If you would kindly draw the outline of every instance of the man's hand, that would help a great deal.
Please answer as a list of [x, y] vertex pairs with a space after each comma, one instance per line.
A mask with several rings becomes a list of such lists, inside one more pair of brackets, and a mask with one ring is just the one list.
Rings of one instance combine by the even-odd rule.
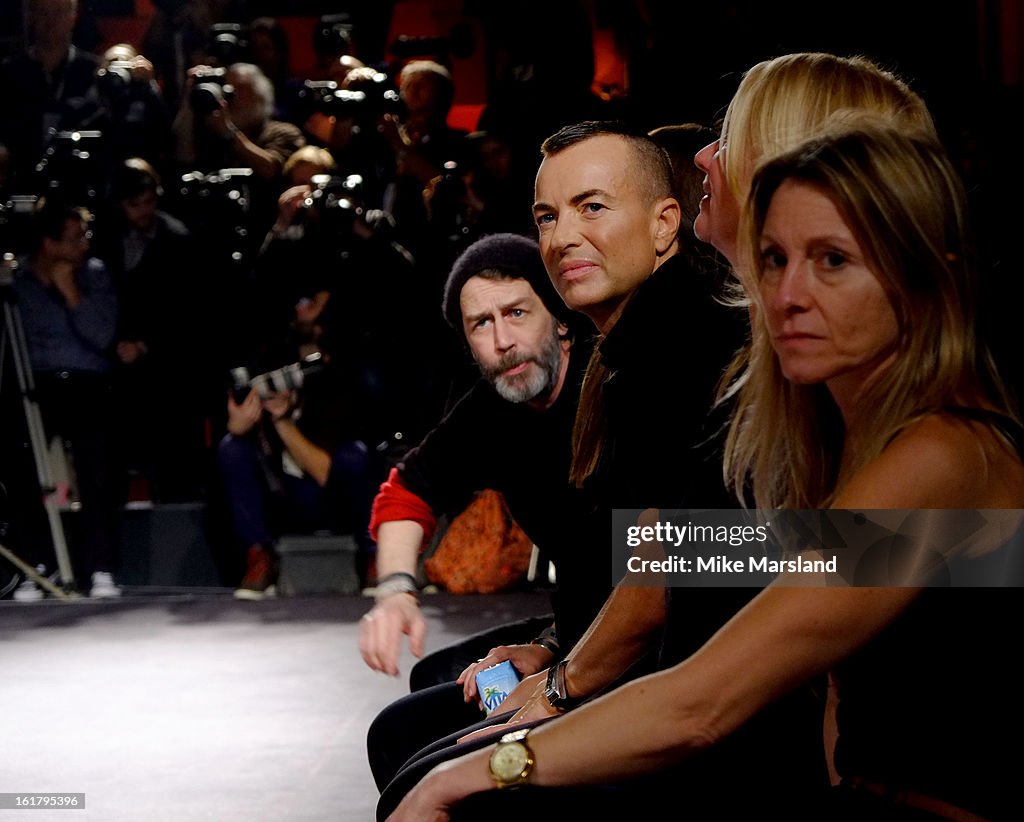
[[464, 701], [468, 703], [475, 699], [479, 702], [475, 677], [478, 672], [507, 660], [511, 662], [521, 676], [529, 676], [547, 668], [555, 656], [550, 651], [542, 646], [533, 644], [502, 646], [491, 649], [485, 657], [470, 665], [462, 672], [456, 681], [464, 687]]
[[[535, 682], [528, 699], [522, 707], [505, 722], [498, 725], [482, 728], [458, 738], [456, 743], [460, 744], [485, 737], [497, 732], [504, 733], [514, 730], [523, 723], [549, 719], [558, 716], [561, 712], [551, 706], [546, 697], [546, 671], [529, 678]], [[508, 705], [508, 699], [501, 707]]]
[[[546, 703], [544, 696], [546, 684], [547, 671], [543, 670], [522, 679], [518, 685], [498, 707], [503, 712], [519, 709], [515, 715], [506, 723], [501, 726], [512, 723], [523, 709], [539, 696]], [[461, 742], [483, 736], [488, 729], [481, 729], [457, 740]], [[550, 711], [555, 711], [549, 706]], [[539, 716], [547, 715], [543, 713]]]
[[329, 291], [319, 291], [311, 297], [304, 297], [295, 304], [295, 317], [297, 325], [301, 328], [311, 329], [320, 317], [329, 300], [331, 295]]
[[259, 395], [253, 388], [241, 404], [237, 404], [229, 393], [227, 406], [228, 412], [227, 430], [234, 436], [243, 436], [253, 429], [262, 416], [262, 405]]
[[130, 365], [136, 362], [148, 353], [147, 345], [141, 340], [122, 340], [117, 343], [116, 350], [118, 358], [123, 364]]
[[378, 602], [361, 620], [359, 646], [362, 657], [371, 669], [395, 676], [399, 675], [398, 660], [401, 649], [401, 638], [403, 634], [409, 636], [409, 650], [418, 658], [423, 656], [426, 632], [426, 623], [415, 597], [409, 594], [396, 593]]
[[272, 421], [277, 422], [285, 418], [290, 417], [291, 413], [295, 406], [295, 397], [292, 391], [288, 390], [272, 393], [267, 398], [262, 400], [262, 409], [271, 416]]
[[402, 152], [408, 150], [409, 142], [404, 136], [400, 120], [395, 114], [385, 113], [378, 118], [377, 125], [377, 131], [391, 150], [396, 156], [400, 156]]
[[67, 306], [73, 309], [82, 301], [81, 293], [76, 279], [74, 265], [68, 260], [58, 260], [53, 266], [50, 272], [54, 286], [61, 295]]
[[216, 136], [225, 141], [233, 139], [239, 131], [237, 126], [234, 123], [227, 109], [226, 103], [222, 100], [219, 109], [212, 112], [205, 117], [203, 121], [206, 128]]
[[130, 73], [133, 80], [142, 83], [148, 83], [154, 79], [155, 73], [153, 63], [142, 55], [138, 55], [130, 61], [131, 63]]
[[282, 232], [293, 224], [304, 201], [312, 191], [312, 186], [305, 184], [289, 187], [278, 197], [278, 217], [273, 227], [275, 231]]

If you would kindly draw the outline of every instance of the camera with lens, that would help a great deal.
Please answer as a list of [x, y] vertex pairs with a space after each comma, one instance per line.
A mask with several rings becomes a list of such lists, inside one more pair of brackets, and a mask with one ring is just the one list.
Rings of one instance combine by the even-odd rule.
[[114, 60], [104, 67], [97, 69], [95, 76], [97, 88], [103, 97], [107, 99], [119, 99], [127, 94], [135, 82], [133, 74], [133, 65], [132, 61]]
[[302, 89], [298, 92], [299, 104], [308, 116], [317, 113], [335, 117], [341, 119], [353, 119], [365, 122], [373, 120], [385, 113], [401, 114], [402, 104], [399, 93], [389, 84], [387, 75], [377, 72], [371, 82], [361, 84], [359, 88], [340, 89], [335, 81], [306, 80]]
[[353, 26], [347, 13], [322, 15], [313, 31], [312, 45], [314, 50], [317, 54], [329, 57], [351, 54], [352, 50], [352, 36]]
[[306, 117], [315, 113], [331, 113], [335, 107], [334, 96], [338, 89], [338, 82], [327, 80], [322, 81], [316, 80], [305, 80], [303, 86], [297, 93], [297, 102]]
[[307, 377], [323, 368], [323, 355], [319, 352], [314, 352], [301, 360], [274, 370], [252, 376], [246, 367], [231, 368], [232, 396], [236, 404], [243, 403], [253, 388], [262, 400], [270, 399], [274, 395], [283, 391], [296, 390], [303, 386]]
[[39, 195], [59, 193], [62, 198], [84, 206], [95, 203], [106, 190], [106, 148], [101, 130], [79, 130], [53, 132], [42, 157], [34, 168], [30, 190]]
[[251, 204], [250, 179], [254, 173], [251, 168], [224, 168], [211, 173], [195, 171], [182, 175], [174, 192], [178, 209], [193, 232], [203, 238], [204, 246], [216, 255], [223, 255], [235, 263], [243, 263], [248, 242], [249, 213]]
[[443, 164], [442, 173], [434, 184], [430, 199], [430, 222], [452, 241], [457, 241], [469, 234], [471, 221], [466, 204], [467, 187], [458, 162], [448, 161]]
[[365, 210], [362, 198], [363, 178], [356, 173], [344, 177], [326, 174], [312, 175], [311, 182], [312, 190], [301, 204], [302, 208], [317, 212], [322, 220], [333, 222], [335, 228], [347, 227], [358, 217], [362, 216]]
[[220, 66], [229, 66], [233, 63], [247, 61], [249, 52], [248, 32], [247, 27], [241, 23], [216, 23], [210, 28], [208, 49], [211, 60]]
[[249, 180], [255, 172], [250, 168], [224, 168], [211, 173], [195, 171], [182, 175], [178, 192], [183, 198], [201, 202], [217, 201], [221, 206], [232, 203], [243, 210], [247, 210], [249, 198]]
[[196, 115], [205, 116], [219, 110], [222, 102], [230, 100], [234, 92], [233, 87], [226, 82], [227, 69], [220, 67], [200, 66], [195, 69], [193, 75], [193, 84], [190, 92], [189, 101], [191, 108]]

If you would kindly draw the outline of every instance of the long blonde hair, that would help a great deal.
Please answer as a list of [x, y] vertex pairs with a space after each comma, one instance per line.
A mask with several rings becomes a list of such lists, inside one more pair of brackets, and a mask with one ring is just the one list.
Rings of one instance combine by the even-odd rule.
[[[822, 52], [799, 52], [760, 62], [746, 72], [727, 109], [722, 125], [721, 142], [724, 176], [737, 202], [745, 204], [756, 165], [791, 148], [820, 131], [831, 116], [841, 111], [869, 111], [903, 126], [935, 137], [937, 131], [927, 106], [905, 81], [864, 56], [844, 57]], [[748, 359], [752, 353], [749, 345], [728, 365], [721, 382], [720, 400], [730, 400], [747, 378]], [[739, 497], [744, 484], [736, 481], [735, 431], [731, 431], [727, 440], [724, 469], [727, 482], [733, 483]], [[739, 307], [748, 304], [746, 291], [736, 279], [726, 289], [725, 298]], [[831, 467], [814, 463], [826, 483]], [[832, 419], [829, 426], [840, 426], [839, 419]]]
[[[877, 455], [908, 424], [950, 405], [966, 403], [1010, 414], [1010, 402], [988, 350], [977, 338], [975, 319], [977, 276], [964, 188], [938, 139], [871, 116], [839, 116], [818, 136], [760, 166], [753, 179], [740, 237], [742, 283], [752, 302], [753, 343], [741, 383], [726, 446], [726, 473], [736, 488], [749, 481], [759, 507], [820, 507], [828, 504], [838, 487]], [[763, 267], [758, 243], [773, 194], [786, 179], [810, 183], [830, 197], [848, 225], [894, 308], [898, 326], [897, 349], [893, 363], [865, 391], [861, 406], [872, 410], [858, 427], [857, 453], [843, 454], [844, 432], [837, 408], [824, 385], [792, 385], [783, 377], [766, 327], [758, 290]]]
[[724, 116], [721, 135], [726, 179], [739, 203], [744, 202], [755, 167], [763, 159], [787, 150], [815, 133], [835, 112], [846, 109], [873, 112], [894, 122], [935, 135], [934, 123], [925, 103], [904, 81], [867, 58], [860, 56], [844, 57], [826, 53], [802, 52], [782, 56], [757, 64], [746, 72]]

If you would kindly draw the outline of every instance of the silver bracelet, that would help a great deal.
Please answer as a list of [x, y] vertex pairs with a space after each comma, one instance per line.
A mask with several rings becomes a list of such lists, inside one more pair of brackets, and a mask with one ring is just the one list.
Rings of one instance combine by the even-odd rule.
[[385, 577], [377, 582], [374, 600], [379, 601], [396, 594], [409, 593], [417, 596], [418, 588], [415, 578], [410, 574], [402, 572], [396, 572]]

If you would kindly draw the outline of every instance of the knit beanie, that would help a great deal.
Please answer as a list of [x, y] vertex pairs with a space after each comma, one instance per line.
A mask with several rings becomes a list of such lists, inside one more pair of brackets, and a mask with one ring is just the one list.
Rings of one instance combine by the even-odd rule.
[[498, 233], [483, 237], [464, 250], [454, 263], [445, 285], [441, 310], [449, 324], [461, 334], [463, 330], [460, 298], [463, 287], [470, 278], [485, 270], [495, 270], [512, 278], [524, 279], [530, 284], [549, 312], [568, 326], [574, 313], [565, 304], [552, 284], [543, 263], [537, 243], [521, 235], [510, 233]]

